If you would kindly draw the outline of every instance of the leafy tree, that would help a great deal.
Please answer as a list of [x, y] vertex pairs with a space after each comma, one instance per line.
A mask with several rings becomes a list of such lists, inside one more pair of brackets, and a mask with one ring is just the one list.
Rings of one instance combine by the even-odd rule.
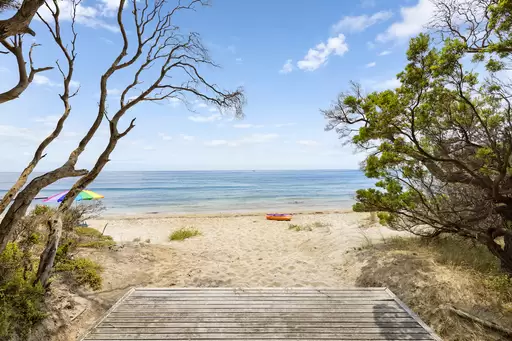
[[[362, 165], [366, 176], [378, 179], [375, 188], [357, 190], [355, 211], [378, 211], [381, 222], [399, 230], [405, 230], [424, 237], [432, 237], [443, 233], [460, 235], [483, 244], [500, 260], [504, 270], [512, 274], [512, 99], [511, 87], [492, 74], [487, 80], [481, 81], [476, 73], [465, 68], [461, 60], [467, 52], [467, 44], [459, 39], [447, 39], [441, 49], [433, 48], [432, 38], [422, 34], [410, 41], [405, 70], [397, 75], [401, 83], [398, 88], [364, 95], [361, 88], [354, 83], [352, 92], [340, 95], [333, 107], [322, 112], [329, 121], [327, 129], [335, 129], [341, 136], [369, 154]], [[504, 236], [504, 246], [495, 240]]]

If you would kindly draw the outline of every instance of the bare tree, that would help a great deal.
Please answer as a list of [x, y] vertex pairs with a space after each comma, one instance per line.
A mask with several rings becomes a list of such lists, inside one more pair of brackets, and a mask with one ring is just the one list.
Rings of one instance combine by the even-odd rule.
[[33, 43], [29, 51], [29, 62], [30, 72], [27, 74], [26, 64], [23, 53], [23, 40], [22, 35], [15, 35], [10, 41], [4, 40], [0, 40], [0, 44], [4, 46], [7, 50], [6, 54], [12, 54], [16, 59], [18, 67], [19, 81], [14, 87], [0, 94], [0, 104], [13, 100], [19, 97], [32, 81], [37, 73], [53, 69], [53, 67], [34, 68], [32, 55], [33, 49], [38, 45]]
[[[55, 127], [52, 131], [40, 144], [36, 150], [32, 159], [24, 169], [13, 186], [5, 194], [0, 201], [0, 213], [3, 213], [11, 201], [26, 183], [29, 177], [41, 159], [45, 157], [44, 151], [59, 135], [63, 128], [64, 124], [70, 113], [71, 109], [69, 100], [78, 93], [78, 89], [71, 94], [70, 86], [73, 75], [76, 56], [76, 43], [77, 35], [75, 29], [75, 20], [77, 7], [79, 1], [72, 3], [72, 15], [71, 29], [72, 33], [71, 46], [70, 51], [62, 40], [60, 26], [56, 20], [54, 27], [47, 26], [55, 41], [65, 57], [66, 65], [65, 71], [57, 60], [57, 66], [62, 76], [63, 82], [63, 93], [59, 96], [64, 105], [64, 110]], [[23, 58], [21, 36], [13, 40], [13, 48], [16, 54], [23, 62], [18, 63], [20, 70], [20, 78], [26, 77], [26, 73]], [[32, 45], [29, 54], [30, 65], [31, 71], [27, 81], [22, 87], [26, 87], [32, 80], [36, 73], [44, 70], [51, 69], [51, 67], [38, 69], [34, 69], [32, 65], [32, 48], [38, 45]], [[54, 18], [59, 16], [59, 10], [57, 6], [56, 9], [52, 14]], [[47, 25], [48, 23], [42, 19]]]
[[[21, 5], [13, 16], [4, 20], [0, 20], [0, 41], [16, 35], [23, 34], [29, 34], [35, 37], [35, 33], [29, 26], [33, 18], [36, 14], [38, 10], [45, 2], [45, 0], [24, 0]], [[2, 9], [8, 8], [14, 6], [14, 1], [2, 0]]]
[[[3, 250], [12, 233], [13, 228], [25, 214], [30, 204], [39, 191], [55, 181], [66, 177], [81, 176], [60, 205], [56, 213], [48, 222], [50, 231], [47, 245], [41, 256], [37, 279], [46, 285], [49, 277], [62, 231], [62, 215], [69, 207], [78, 193], [92, 182], [110, 160], [110, 156], [120, 140], [134, 128], [135, 118], [131, 119], [126, 129], [120, 128], [121, 119], [135, 106], [143, 102], [165, 101], [175, 97], [186, 102], [193, 98], [202, 100], [241, 117], [245, 99], [242, 90], [230, 91], [222, 90], [216, 85], [208, 82], [201, 74], [199, 68], [206, 66], [216, 67], [196, 33], [182, 33], [179, 27], [174, 24], [174, 18], [180, 11], [193, 10], [198, 6], [206, 5], [206, 1], [192, 0], [184, 4], [180, 2], [175, 6], [171, 6], [167, 0], [147, 1], [131, 1], [132, 25], [135, 32], [134, 36], [128, 36], [123, 19], [125, 0], [121, 0], [117, 15], [117, 21], [121, 32], [122, 44], [121, 50], [112, 63], [100, 79], [100, 96], [96, 118], [87, 132], [62, 166], [35, 178], [18, 194], [0, 223], [0, 251]], [[108, 121], [110, 133], [109, 141], [93, 166], [90, 170], [75, 169], [76, 161], [99, 128], [104, 119]], [[119, 108], [111, 115], [107, 115], [107, 85], [110, 78], [115, 74], [123, 71], [130, 72], [132, 80], [124, 88], [119, 99]], [[57, 0], [53, 0], [53, 5], [47, 5], [53, 15], [53, 26], [46, 23], [54, 39], [58, 42], [59, 13]], [[71, 110], [68, 102], [63, 99], [66, 114]], [[185, 80], [174, 83], [176, 78]]]

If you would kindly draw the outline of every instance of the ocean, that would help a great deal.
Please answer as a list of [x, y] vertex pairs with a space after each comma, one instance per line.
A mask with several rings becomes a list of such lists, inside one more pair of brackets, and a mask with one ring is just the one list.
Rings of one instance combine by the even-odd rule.
[[[374, 181], [365, 177], [360, 170], [307, 170], [261, 171], [162, 171], [104, 172], [87, 188], [105, 196], [102, 200], [107, 209], [106, 214], [176, 213], [201, 213], [258, 211], [281, 212], [302, 210], [343, 209], [350, 208], [353, 203], [356, 189], [373, 187]], [[68, 189], [73, 185], [73, 179], [64, 179], [43, 190], [38, 196], [46, 197]], [[0, 173], [0, 195], [3, 195], [16, 179], [18, 173]], [[34, 202], [42, 203], [41, 199]]]

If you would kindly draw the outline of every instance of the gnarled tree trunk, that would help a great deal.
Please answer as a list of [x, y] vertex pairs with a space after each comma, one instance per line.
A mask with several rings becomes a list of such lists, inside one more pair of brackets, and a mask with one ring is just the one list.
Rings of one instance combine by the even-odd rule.
[[[490, 252], [500, 260], [501, 265], [501, 269], [510, 276], [512, 276], [512, 231], [501, 228], [494, 228], [489, 230], [487, 236], [479, 239], [484, 242]], [[503, 247], [494, 240], [499, 237], [504, 237], [504, 245]]]
[[34, 16], [40, 7], [44, 4], [45, 0], [24, 0], [21, 6], [14, 15], [10, 18], [4, 20], [0, 20], [0, 40], [2, 40], [15, 35], [22, 34], [29, 34], [35, 37], [35, 32], [29, 28], [29, 26]]
[[56, 254], [59, 244], [62, 233], [62, 229], [63, 225], [62, 220], [62, 215], [60, 211], [57, 211], [48, 221], [49, 233], [48, 238], [45, 249], [41, 254], [36, 279], [34, 284], [39, 282], [44, 286], [42, 287], [47, 287], [53, 266]]

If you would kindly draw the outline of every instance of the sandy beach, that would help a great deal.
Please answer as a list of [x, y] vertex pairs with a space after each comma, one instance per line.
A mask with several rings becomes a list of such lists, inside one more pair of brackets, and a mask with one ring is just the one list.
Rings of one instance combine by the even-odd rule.
[[[144, 215], [108, 216], [88, 222], [90, 226], [101, 231], [107, 223], [105, 234], [112, 236], [118, 245], [112, 249], [82, 249], [81, 255], [92, 259], [103, 267], [103, 286], [101, 291], [78, 290], [72, 295], [64, 288], [54, 288], [54, 303], [66, 317], [59, 320], [74, 320], [58, 340], [63, 341], [75, 338], [82, 333], [108, 309], [131, 287], [354, 287], [365, 262], [354, 261], [354, 251], [399, 233], [380, 226], [370, 219], [370, 214], [345, 211], [295, 213], [292, 222], [267, 221], [263, 213], [229, 214], [213, 215], [209, 214], [191, 215]], [[168, 241], [170, 233], [182, 227], [195, 227], [202, 234], [182, 241]], [[297, 231], [289, 229], [289, 223], [304, 226], [311, 226], [311, 231]]]
[[[166, 249], [168, 254], [172, 256], [172, 269], [158, 268], [154, 269], [155, 273], [147, 274], [147, 279], [154, 276], [152, 285], [171, 286], [210, 286], [243, 287], [252, 286], [273, 287], [330, 286], [351, 285], [351, 270], [343, 267], [344, 258], [347, 251], [362, 246], [370, 240], [377, 241], [397, 233], [384, 227], [361, 228], [369, 224], [369, 214], [337, 211], [326, 213], [307, 213], [294, 215], [292, 223], [299, 225], [323, 225], [319, 227], [312, 227], [310, 231], [296, 231], [288, 229], [290, 222], [267, 221], [264, 214], [250, 213], [246, 214], [159, 216], [146, 215], [140, 216], [112, 217], [88, 222], [93, 227], [101, 229], [108, 223], [105, 233], [112, 236], [119, 243], [136, 243], [142, 247], [155, 246]], [[182, 227], [193, 227], [199, 229], [202, 235], [181, 241], [168, 241], [171, 232]]]

